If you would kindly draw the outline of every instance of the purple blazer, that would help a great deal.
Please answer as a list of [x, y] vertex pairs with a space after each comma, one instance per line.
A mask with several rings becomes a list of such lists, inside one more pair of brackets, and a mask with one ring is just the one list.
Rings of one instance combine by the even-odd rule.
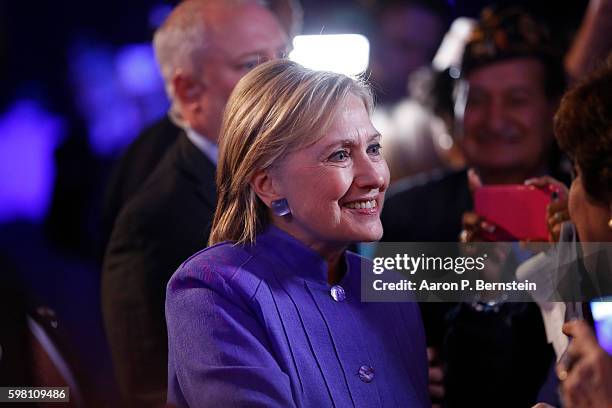
[[258, 235], [255, 246], [235, 246], [226, 242], [203, 250], [188, 259], [174, 274], [167, 287], [166, 309], [169, 343], [169, 379], [168, 402], [180, 407], [425, 407], [429, 407], [426, 349], [422, 324], [417, 303], [360, 303], [360, 256], [350, 252], [345, 253], [347, 271], [341, 282], [331, 290], [327, 282], [327, 264], [319, 255], [288, 234], [274, 227]]

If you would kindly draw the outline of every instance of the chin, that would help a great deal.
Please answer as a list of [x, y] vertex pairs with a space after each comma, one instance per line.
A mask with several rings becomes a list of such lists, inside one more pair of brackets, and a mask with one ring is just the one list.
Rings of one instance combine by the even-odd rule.
[[350, 243], [371, 242], [379, 241], [382, 237], [383, 233], [382, 223], [378, 222], [376, 223], [371, 223], [367, 224], [365, 223], [357, 225], [346, 225], [345, 228], [340, 228], [336, 230], [339, 233], [335, 235], [334, 241]]
[[353, 242], [374, 242], [378, 241], [382, 238], [383, 232], [382, 227], [377, 227], [379, 228], [373, 228], [367, 231], [357, 234], [355, 234], [356, 238], [358, 236], [359, 238], [353, 240]]

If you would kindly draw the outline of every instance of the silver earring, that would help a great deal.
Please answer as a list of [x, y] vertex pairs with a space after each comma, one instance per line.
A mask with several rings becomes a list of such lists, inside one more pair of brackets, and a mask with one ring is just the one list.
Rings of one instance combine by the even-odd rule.
[[272, 201], [271, 204], [272, 209], [275, 215], [280, 216], [282, 217], [291, 213], [288, 202], [285, 198], [280, 199]]

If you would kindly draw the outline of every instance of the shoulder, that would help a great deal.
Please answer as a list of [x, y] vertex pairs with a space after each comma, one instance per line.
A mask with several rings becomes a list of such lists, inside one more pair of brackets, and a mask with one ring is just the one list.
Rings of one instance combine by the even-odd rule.
[[151, 186], [138, 192], [122, 209], [115, 221], [106, 251], [106, 258], [123, 259], [138, 254], [138, 258], [147, 257], [149, 266], [159, 269], [167, 269], [167, 277], [171, 274], [181, 262], [198, 250], [206, 246], [214, 210], [201, 203], [196, 194], [186, 190], [173, 188], [164, 181], [164, 185]]
[[253, 254], [246, 246], [236, 245], [232, 242], [223, 242], [201, 250], [189, 258], [179, 267], [170, 280], [167, 287], [167, 295], [169, 299], [175, 294], [187, 290], [197, 288], [205, 288], [226, 296], [236, 296], [252, 298], [256, 292], [262, 279], [253, 272], [255, 262]]
[[126, 257], [137, 254], [141, 257], [152, 257], [146, 262], [158, 269], [168, 269], [167, 275], [174, 271], [179, 264], [195, 252], [206, 246], [214, 209], [201, 195], [200, 186], [181, 173], [175, 164], [179, 159], [176, 143], [146, 182], [121, 209], [114, 223], [106, 251], [106, 257], [126, 259]]
[[202, 217], [204, 210], [213, 211], [201, 202], [198, 196], [197, 186], [182, 177], [173, 165], [174, 161], [174, 145], [154, 172], [125, 205], [118, 216], [115, 226], [127, 222], [144, 229], [171, 227], [175, 224], [174, 230], [188, 225], [182, 225], [195, 222]]
[[157, 151], [164, 152], [169, 146], [173, 144], [182, 130], [175, 125], [166, 117], [165, 117], [145, 128], [128, 147], [126, 151], [125, 156], [131, 159], [135, 158], [137, 154], [149, 151]]
[[126, 197], [137, 191], [175, 143], [182, 131], [166, 118], [153, 124], [141, 132], [127, 147], [119, 159], [114, 172], [112, 182], [122, 187], [125, 191]]

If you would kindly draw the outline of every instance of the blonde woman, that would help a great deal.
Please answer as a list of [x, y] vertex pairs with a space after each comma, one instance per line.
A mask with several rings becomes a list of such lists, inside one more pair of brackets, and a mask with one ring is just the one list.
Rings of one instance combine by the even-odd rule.
[[233, 92], [226, 109], [220, 140], [220, 157], [217, 176], [218, 200], [209, 247], [193, 256], [180, 267], [168, 284], [166, 310], [169, 338], [169, 402], [181, 407], [279, 406], [284, 407], [362, 406], [367, 407], [389, 406], [428, 407], [425, 337], [416, 303], [360, 303], [360, 264], [363, 259], [345, 249], [350, 243], [379, 240], [383, 232], [379, 217], [389, 180], [388, 168], [381, 155], [380, 136], [370, 121], [372, 98], [367, 86], [342, 75], [308, 70], [288, 60], [263, 64], [243, 78]]

